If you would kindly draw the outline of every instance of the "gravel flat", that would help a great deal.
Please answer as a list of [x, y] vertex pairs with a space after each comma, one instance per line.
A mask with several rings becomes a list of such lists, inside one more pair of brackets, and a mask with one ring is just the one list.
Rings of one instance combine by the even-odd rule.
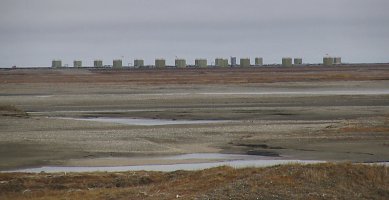
[[[364, 72], [367, 80], [330, 80], [308, 81], [311, 73], [307, 70], [305, 79], [294, 81], [279, 81], [275, 79], [273, 83], [268, 82], [212, 84], [205, 82], [187, 84], [173, 83], [162, 85], [157, 82], [143, 85], [137, 82], [116, 81], [114, 74], [109, 81], [100, 81], [102, 75], [93, 71], [79, 75], [88, 76], [87, 80], [91, 80], [94, 76], [96, 81], [69, 81], [69, 74], [77, 73], [70, 71], [62, 76], [68, 81], [40, 81], [30, 78], [37, 72], [25, 70], [19, 71], [0, 71], [0, 77], [4, 80], [0, 87], [0, 105], [12, 106], [26, 112], [26, 116], [20, 115], [15, 111], [4, 109], [0, 112], [0, 170], [49, 165], [67, 165], [71, 159], [97, 159], [111, 157], [142, 157], [196, 153], [228, 153], [278, 156], [292, 159], [338, 161], [389, 161], [389, 107], [388, 80], [374, 80], [375, 70]], [[89, 121], [72, 120], [66, 118], [94, 118], [96, 117], [131, 119], [194, 120], [227, 120], [226, 122], [207, 124], [178, 124], [147, 126]], [[122, 159], [115, 164], [127, 164]]]

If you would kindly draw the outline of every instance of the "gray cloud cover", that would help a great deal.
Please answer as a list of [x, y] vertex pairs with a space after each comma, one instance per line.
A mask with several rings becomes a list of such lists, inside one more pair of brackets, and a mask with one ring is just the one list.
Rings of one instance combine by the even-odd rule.
[[171, 65], [176, 56], [187, 58], [190, 64], [197, 57], [209, 58], [234, 56], [247, 57], [263, 56], [266, 63], [279, 63], [282, 56], [303, 57], [305, 62], [318, 63], [325, 54], [340, 56], [347, 62], [389, 62], [389, 0], [275, 0], [269, 1], [261, 0], [110, 0], [0, 0], [0, 67], [8, 67], [12, 65], [25, 66], [49, 66], [52, 59], [61, 59], [70, 65], [74, 59], [82, 59], [86, 65], [91, 65], [93, 59], [102, 58], [106, 64], [112, 64], [112, 59], [124, 57], [125, 62], [131, 62], [135, 58], [144, 58], [147, 64], [152, 64], [155, 57], [165, 57]]

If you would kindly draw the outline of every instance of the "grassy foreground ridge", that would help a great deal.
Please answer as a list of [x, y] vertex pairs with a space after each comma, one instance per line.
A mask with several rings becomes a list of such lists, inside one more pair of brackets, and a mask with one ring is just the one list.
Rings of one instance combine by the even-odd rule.
[[127, 172], [107, 173], [102, 172], [90, 173], [62, 173], [52, 174], [42, 173], [38, 174], [16, 173], [0, 173], [0, 199], [174, 199], [178, 198], [185, 199], [318, 199], [389, 199], [389, 182], [388, 167], [376, 165], [368, 165], [345, 163], [340, 164], [326, 163], [324, 164], [305, 165], [293, 164], [262, 168], [254, 168], [236, 169], [228, 167], [221, 167], [197, 171], [179, 171], [166, 173], [162, 172], [131, 171]]

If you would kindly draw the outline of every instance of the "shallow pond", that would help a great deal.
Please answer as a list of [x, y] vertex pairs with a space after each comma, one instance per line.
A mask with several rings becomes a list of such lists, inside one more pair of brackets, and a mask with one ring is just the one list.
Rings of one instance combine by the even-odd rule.
[[230, 122], [232, 121], [226, 120], [174, 120], [156, 119], [152, 119], [130, 118], [118, 118], [102, 117], [99, 117], [95, 118], [59, 118], [62, 119], [76, 120], [89, 121], [102, 122], [113, 123], [129, 125], [151, 126], [166, 125], [178, 125], [197, 124], [221, 123]]
[[[52, 166], [46, 166], [35, 168], [24, 169], [9, 171], [7, 172], [23, 172], [34, 173], [45, 172], [49, 173], [64, 172], [85, 172], [104, 171], [108, 172], [131, 171], [138, 171], [142, 170], [151, 171], [162, 171], [167, 172], [179, 170], [199, 170], [221, 166], [230, 166], [235, 168], [254, 167], [264, 167], [285, 164], [296, 163], [307, 164], [320, 163], [325, 161], [304, 160], [282, 159], [274, 157], [270, 157], [246, 155], [229, 154], [205, 153], [200, 154], [186, 154], [174, 156], [157, 157], [161, 160], [190, 160], [194, 161], [197, 159], [215, 159], [219, 161], [206, 161], [199, 163], [171, 164], [138, 165], [128, 166], [110, 166], [100, 167], [96, 166], [90, 167], [74, 167]], [[140, 158], [144, 160], [148, 158]]]

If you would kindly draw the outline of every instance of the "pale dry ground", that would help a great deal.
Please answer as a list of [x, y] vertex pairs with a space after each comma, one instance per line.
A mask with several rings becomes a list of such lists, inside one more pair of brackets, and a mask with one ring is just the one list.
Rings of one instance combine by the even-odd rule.
[[[329, 160], [373, 161], [389, 160], [389, 95], [381, 91], [386, 91], [389, 81], [339, 81], [335, 82], [301, 82], [224, 85], [140, 85], [116, 83], [7, 83], [0, 86], [0, 105], [13, 105], [29, 113], [29, 117], [0, 116], [0, 169], [10, 169], [20, 167], [54, 164], [66, 165], [69, 159], [93, 158], [115, 156], [134, 156], [216, 152], [267, 155], [278, 155], [289, 158]], [[156, 126], [136, 126], [52, 118], [56, 117], [100, 117], [114, 117], [180, 119], [225, 119], [233, 122], [217, 124]], [[122, 160], [111, 164], [132, 164]], [[312, 95], [308, 93], [313, 91], [325, 93]], [[341, 94], [345, 91], [355, 91], [351, 94]], [[71, 163], [75, 165], [93, 162]], [[371, 93], [365, 91], [377, 91], [377, 94]]]

